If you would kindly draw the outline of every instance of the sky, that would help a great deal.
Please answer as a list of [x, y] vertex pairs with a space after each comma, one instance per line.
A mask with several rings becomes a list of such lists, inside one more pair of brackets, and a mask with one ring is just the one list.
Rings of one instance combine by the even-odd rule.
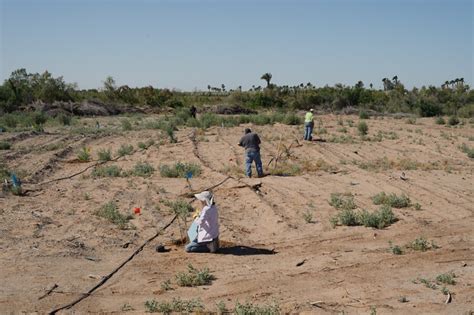
[[112, 76], [118, 85], [141, 86], [176, 89], [186, 91], [207, 90], [207, 85], [219, 86], [224, 83], [227, 89], [265, 85], [260, 76], [269, 71], [273, 76], [272, 82], [278, 85], [293, 85], [310, 82], [317, 86], [340, 84], [353, 85], [361, 79], [366, 85], [382, 86], [382, 78], [397, 76], [406, 87], [429, 85], [439, 86], [447, 80], [464, 78], [466, 83], [473, 85], [474, 62], [473, 30], [474, 0], [221, 0], [80, 0], [0, 0], [0, 79], [3, 83], [15, 69], [23, 68], [32, 73], [50, 71], [55, 77], [63, 75], [65, 82], [76, 82], [80, 88], [100, 88], [107, 76]]

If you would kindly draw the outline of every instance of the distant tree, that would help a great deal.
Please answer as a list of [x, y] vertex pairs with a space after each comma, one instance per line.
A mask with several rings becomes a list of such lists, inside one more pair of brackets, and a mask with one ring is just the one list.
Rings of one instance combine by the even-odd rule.
[[223, 84], [221, 84], [222, 91], [226, 92], [225, 91], [225, 85]]
[[211, 90], [211, 86], [209, 85], [207, 85], [207, 88], [210, 93]]
[[374, 88], [373, 87], [373, 84], [371, 82], [369, 85], [370, 89]]
[[398, 80], [398, 76], [396, 75], [391, 79], [393, 80], [395, 85], [398, 85], [399, 81]]
[[241, 93], [242, 89], [242, 86], [240, 85], [239, 84], [238, 89]]
[[267, 84], [267, 88], [270, 87], [270, 82], [272, 78], [272, 74], [270, 73], [264, 73], [261, 77], [260, 79], [265, 80]]
[[358, 81], [355, 86], [357, 88], [362, 89], [364, 87], [364, 83], [362, 81]]

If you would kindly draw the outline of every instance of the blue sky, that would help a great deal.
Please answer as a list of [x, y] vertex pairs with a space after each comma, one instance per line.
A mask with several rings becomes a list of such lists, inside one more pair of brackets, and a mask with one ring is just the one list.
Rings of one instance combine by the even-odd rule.
[[3, 82], [14, 69], [25, 68], [30, 72], [51, 71], [55, 77], [62, 75], [67, 82], [77, 82], [80, 88], [99, 88], [107, 75], [113, 76], [119, 85], [139, 86], [150, 85], [184, 90], [207, 89], [207, 85], [218, 86], [225, 84], [228, 89], [239, 86], [266, 85], [259, 77], [266, 72], [273, 73], [273, 83], [291, 85], [310, 82], [318, 86], [339, 83], [352, 85], [361, 79], [366, 85], [382, 86], [381, 78], [397, 75], [406, 86], [439, 85], [448, 80], [463, 77], [468, 84], [473, 84], [473, 1], [467, 0], [313, 0], [256, 0], [252, 1], [210, 0], [177, 0], [173, 1], [129, 0], [61, 0], [0, 0], [0, 78]]

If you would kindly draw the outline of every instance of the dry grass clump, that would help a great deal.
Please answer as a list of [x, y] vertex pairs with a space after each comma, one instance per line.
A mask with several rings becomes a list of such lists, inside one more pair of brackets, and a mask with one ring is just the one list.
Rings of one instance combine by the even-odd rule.
[[133, 217], [129, 216], [126, 216], [120, 213], [118, 209], [118, 206], [112, 201], [105, 204], [98, 210], [94, 213], [98, 216], [106, 219], [111, 222], [115, 224], [121, 229], [126, 229], [128, 226], [128, 221]]
[[173, 165], [160, 165], [160, 174], [162, 177], [173, 178], [182, 178], [187, 177], [190, 175], [193, 177], [199, 176], [201, 173], [201, 168], [198, 164], [177, 162]]
[[301, 169], [299, 165], [294, 163], [291, 163], [286, 161], [278, 164], [276, 166], [269, 169], [268, 172], [269, 175], [278, 176], [296, 176], [300, 174], [301, 174]]
[[348, 208], [344, 209], [330, 219], [331, 224], [334, 228], [337, 224], [348, 226], [362, 226], [375, 228], [382, 229], [388, 226], [397, 221], [397, 219], [389, 206], [383, 205], [380, 209], [375, 211], [371, 213], [365, 210], [358, 212]]
[[385, 157], [373, 160], [367, 161], [355, 161], [351, 162], [356, 165], [360, 168], [368, 171], [372, 171], [377, 172], [395, 169], [396, 170], [421, 170], [426, 171], [443, 169], [448, 171], [450, 168], [446, 160], [443, 165], [436, 161], [427, 163], [420, 162], [406, 158], [407, 159], [391, 160]]
[[205, 309], [200, 299], [182, 300], [178, 297], [179, 298], [173, 298], [172, 301], [168, 302], [165, 301], [159, 302], [153, 299], [145, 302], [145, 306], [146, 312], [151, 313], [161, 313], [166, 315], [175, 313], [186, 314], [202, 311]]
[[178, 286], [187, 287], [193, 287], [197, 286], [208, 285], [212, 283], [212, 281], [216, 279], [214, 275], [212, 275], [207, 267], [199, 270], [192, 266], [192, 264], [188, 264], [188, 268], [187, 272], [179, 272], [176, 274], [176, 278]]
[[92, 176], [95, 177], [120, 177], [122, 172], [121, 168], [115, 165], [112, 165], [108, 166], [99, 166], [94, 168], [92, 172]]
[[329, 204], [337, 209], [341, 210], [351, 210], [357, 208], [357, 207], [354, 201], [354, 196], [350, 193], [332, 193], [331, 196], [331, 200], [330, 198]]
[[380, 192], [372, 197], [372, 200], [375, 205], [385, 204], [395, 208], [402, 208], [409, 207], [411, 204], [410, 198], [404, 194], [398, 196], [394, 193], [388, 195], [384, 192]]

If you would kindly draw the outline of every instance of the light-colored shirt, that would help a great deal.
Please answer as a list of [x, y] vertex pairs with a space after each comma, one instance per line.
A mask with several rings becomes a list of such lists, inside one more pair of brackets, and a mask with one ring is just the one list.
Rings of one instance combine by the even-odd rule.
[[313, 120], [313, 113], [311, 112], [307, 112], [305, 116], [305, 122], [312, 122]]
[[211, 241], [219, 236], [219, 230], [218, 213], [216, 205], [209, 206], [205, 206], [202, 210], [199, 217], [198, 216], [195, 220], [198, 226], [198, 234], [197, 239], [198, 243]]

